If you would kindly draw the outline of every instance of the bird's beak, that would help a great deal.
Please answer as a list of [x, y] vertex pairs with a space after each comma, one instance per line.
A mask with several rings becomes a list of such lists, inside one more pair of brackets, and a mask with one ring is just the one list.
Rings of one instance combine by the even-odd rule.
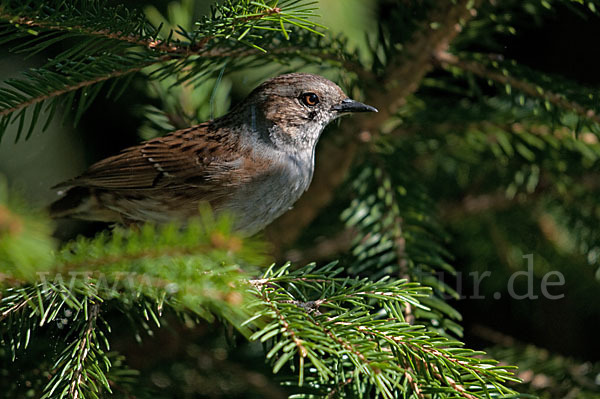
[[359, 102], [348, 98], [349, 99], [343, 99], [341, 103], [333, 106], [332, 109], [336, 111], [341, 113], [356, 112], [379, 112], [376, 108]]

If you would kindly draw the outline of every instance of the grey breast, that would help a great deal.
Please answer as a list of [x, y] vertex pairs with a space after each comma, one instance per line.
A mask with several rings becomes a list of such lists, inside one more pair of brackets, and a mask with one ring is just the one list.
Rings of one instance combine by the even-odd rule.
[[226, 207], [233, 211], [237, 227], [241, 230], [251, 234], [260, 230], [289, 209], [295, 203], [308, 187], [312, 178], [314, 165], [312, 155], [305, 158], [301, 156], [279, 153], [274, 156], [272, 164], [265, 172], [258, 175], [246, 184], [239, 188]]

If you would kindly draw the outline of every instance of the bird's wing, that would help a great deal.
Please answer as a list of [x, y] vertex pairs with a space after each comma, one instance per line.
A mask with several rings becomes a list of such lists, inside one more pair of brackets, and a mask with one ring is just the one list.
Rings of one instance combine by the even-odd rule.
[[78, 177], [60, 184], [55, 187], [66, 187], [79, 186], [113, 190], [138, 190], [164, 188], [178, 189], [193, 186], [209, 188], [220, 185], [221, 180], [228, 178], [241, 162], [237, 136], [228, 132], [211, 129], [211, 124], [204, 124], [177, 131], [163, 137], [156, 138], [124, 150], [119, 154], [100, 161], [90, 167], [85, 173]]

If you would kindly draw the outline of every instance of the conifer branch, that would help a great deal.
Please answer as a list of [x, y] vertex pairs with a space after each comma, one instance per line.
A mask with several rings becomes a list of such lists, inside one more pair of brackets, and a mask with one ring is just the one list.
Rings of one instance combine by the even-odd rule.
[[108, 80], [121, 77], [129, 74], [138, 72], [148, 66], [168, 60], [171, 57], [167, 56], [138, 66], [133, 66], [127, 69], [117, 70], [110, 72], [105, 75], [78, 82], [71, 85], [67, 85], [60, 89], [52, 91], [36, 97], [31, 98], [14, 106], [0, 110], [0, 117], [4, 117], [21, 110], [41, 102], [73, 92]]
[[[144, 47], [150, 50], [155, 50], [159, 52], [181, 56], [188, 56], [201, 54], [207, 43], [217, 36], [205, 36], [196, 42], [184, 43], [178, 40], [175, 41], [162, 39], [158, 38], [158, 31], [152, 32], [154, 37], [146, 37], [118, 31], [112, 31], [108, 29], [92, 29], [84, 25], [59, 24], [48, 21], [30, 18], [8, 13], [4, 8], [0, 7], [0, 19], [8, 22], [18, 29], [25, 30], [29, 30], [33, 28], [38, 28], [48, 31], [56, 31], [68, 33], [78, 33], [82, 35], [104, 38], [105, 39], [118, 41], [136, 46]], [[245, 16], [233, 17], [234, 24], [243, 24], [247, 22], [259, 20], [263, 18], [282, 13], [282, 9], [278, 7], [271, 8], [267, 7], [264, 11], [250, 16]]]
[[[455, 365], [457, 369], [463, 368], [467, 368], [470, 372], [482, 375], [482, 370], [476, 367], [471, 366], [467, 361], [460, 360], [425, 345], [416, 345], [409, 341], [405, 341], [402, 337], [393, 337], [373, 330], [367, 327], [362, 327], [361, 330], [367, 334], [377, 338], [382, 337], [389, 342], [397, 342], [410, 348], [414, 351], [427, 353], [433, 359], [437, 357], [441, 357]], [[440, 373], [438, 365], [430, 364], [425, 359], [415, 356], [414, 361], [420, 363], [423, 369], [431, 368], [435, 377], [442, 383], [449, 385], [457, 394], [468, 399], [477, 399], [477, 397], [468, 393], [464, 386], [458, 383], [452, 378]], [[413, 378], [408, 370], [403, 373], [413, 387], [413, 389], [418, 396], [420, 395], [419, 383]]]
[[96, 327], [96, 321], [100, 311], [99, 304], [96, 302], [92, 302], [89, 311], [88, 319], [77, 349], [77, 358], [76, 360], [77, 366], [71, 377], [71, 382], [69, 388], [69, 395], [74, 399], [78, 399], [80, 391], [79, 387], [82, 383], [82, 377], [84, 370], [84, 364], [86, 363], [90, 349], [94, 344], [92, 337], [93, 332]]
[[590, 109], [574, 101], [570, 101], [560, 94], [547, 90], [543, 89], [537, 85], [513, 77], [508, 74], [505, 74], [488, 69], [483, 64], [473, 61], [463, 60], [456, 56], [446, 51], [439, 51], [434, 54], [436, 62], [445, 67], [450, 65], [472, 73], [477, 76], [494, 81], [503, 85], [509, 85], [521, 91], [529, 96], [546, 100], [557, 107], [569, 110], [581, 116], [592, 120], [600, 125], [600, 116], [592, 109]]
[[[129, 76], [147, 67], [177, 60], [173, 65], [163, 65], [156, 73], [147, 75], [154, 80], [177, 75], [177, 83], [197, 79], [208, 74], [208, 70], [221, 67], [221, 58], [240, 60], [268, 52], [258, 44], [264, 43], [273, 44], [276, 33], [281, 32], [288, 39], [289, 26], [313, 34], [322, 35], [313, 28], [321, 26], [306, 19], [314, 10], [303, 0], [288, 1], [272, 7], [261, 2], [231, 1], [224, 5], [216, 4], [211, 18], [205, 17], [192, 32], [177, 31], [185, 40], [172, 40], [173, 31], [167, 39], [159, 38], [159, 30], [150, 25], [142, 14], [131, 14], [123, 8], [106, 7], [102, 1], [82, 0], [74, 4], [57, 1], [46, 4], [21, 4], [8, 2], [0, 3], [0, 33], [3, 43], [19, 42], [12, 51], [35, 54], [65, 39], [77, 39], [76, 44], [61, 52], [44, 67], [27, 74], [28, 79], [6, 81], [11, 88], [0, 89], [0, 137], [10, 123], [18, 119], [17, 141], [25, 125], [26, 109], [33, 106], [34, 110], [27, 137], [32, 133], [45, 101], [52, 101], [52, 108], [45, 126], [54, 116], [58, 99], [64, 96], [70, 108], [76, 92], [80, 90], [91, 90], [91, 96], [80, 98], [75, 115], [75, 124], [85, 109], [95, 98], [103, 82]], [[243, 43], [246, 49], [234, 46], [234, 42]], [[126, 65], [116, 68], [123, 59], [127, 60]], [[231, 62], [228, 67], [233, 68], [235, 63]], [[255, 31], [267, 33], [256, 35]], [[106, 45], [117, 42], [113, 47]]]
[[190, 55], [199, 51], [210, 38], [206, 37], [197, 43], [191, 46], [178, 43], [169, 42], [156, 38], [146, 38], [130, 34], [124, 34], [121, 32], [114, 32], [107, 29], [101, 29], [95, 30], [82, 25], [61, 25], [48, 21], [31, 19], [31, 18], [13, 15], [7, 13], [0, 7], [0, 19], [8, 22], [20, 30], [28, 30], [33, 28], [37, 28], [46, 31], [57, 31], [71, 34], [78, 33], [84, 36], [90, 36], [110, 40], [118, 41], [135, 46], [144, 47], [151, 50], [155, 50], [164, 53], [171, 53], [181, 55]]
[[[375, 282], [362, 279], [323, 278], [324, 273], [335, 277], [332, 264], [319, 269], [311, 266], [304, 270], [290, 272], [287, 266], [277, 271], [270, 270], [254, 285], [261, 302], [269, 311], [262, 310], [256, 305], [251, 306], [259, 310], [251, 320], [268, 318], [273, 320], [253, 335], [251, 339], [271, 342], [267, 347], [268, 357], [274, 364], [274, 370], [278, 371], [284, 362], [290, 362], [296, 356], [300, 357], [299, 385], [318, 381], [319, 387], [328, 387], [324, 394], [331, 396], [342, 390], [355, 379], [373, 386], [384, 397], [392, 397], [401, 387], [400, 378], [404, 377], [414, 393], [418, 393], [440, 388], [466, 398], [492, 390], [506, 393], [511, 391], [501, 385], [502, 381], [515, 379], [505, 370], [487, 367], [474, 357], [477, 353], [464, 349], [432, 332], [424, 330], [422, 326], [412, 326], [402, 320], [399, 308], [407, 305], [422, 306], [416, 301], [418, 292], [410, 289], [415, 285], [399, 281], [389, 282], [385, 279]], [[353, 375], [332, 385], [323, 385], [330, 377], [332, 369]], [[491, 385], [486, 389], [479, 384], [487, 380]], [[405, 364], [418, 365], [416, 373]], [[385, 312], [377, 307], [377, 303], [384, 304]], [[299, 350], [290, 351], [291, 344]]]
[[141, 248], [140, 251], [114, 255], [110, 254], [105, 254], [104, 256], [83, 260], [79, 262], [67, 262], [57, 265], [58, 270], [66, 271], [84, 268], [89, 268], [95, 270], [105, 266], [119, 263], [132, 262], [140, 260], [154, 260], [160, 258], [167, 258], [189, 256], [205, 253], [216, 250], [225, 250], [234, 253], [242, 249], [242, 245], [241, 240], [236, 237], [224, 237], [220, 235], [216, 235], [211, 238], [211, 243], [199, 243], [193, 246], [176, 246], [176, 245], [160, 248]]
[[394, 246], [394, 250], [396, 254], [396, 261], [399, 267], [398, 278], [410, 280], [409, 276], [408, 263], [406, 249], [406, 240], [403, 234], [403, 227], [404, 221], [401, 215], [398, 207], [399, 199], [397, 198], [396, 185], [392, 184], [392, 179], [388, 176], [383, 160], [376, 156], [375, 158], [378, 165], [378, 173], [374, 173], [379, 185], [386, 193], [384, 203], [387, 209], [386, 214], [392, 215], [393, 222], [383, 228], [381, 233], [386, 235], [389, 233], [393, 238]]

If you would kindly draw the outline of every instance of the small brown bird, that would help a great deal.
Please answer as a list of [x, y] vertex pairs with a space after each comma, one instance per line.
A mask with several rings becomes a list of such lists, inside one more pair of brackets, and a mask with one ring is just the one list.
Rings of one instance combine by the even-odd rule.
[[249, 234], [259, 231], [290, 208], [308, 187], [313, 176], [315, 146], [325, 126], [343, 114], [354, 112], [378, 112], [375, 108], [350, 99], [336, 84], [318, 75], [294, 73], [276, 77], [262, 83], [244, 100], [223, 117], [188, 128], [179, 130], [126, 149], [119, 154], [97, 162], [80, 176], [57, 185], [56, 188], [69, 188], [65, 195], [49, 207], [53, 217], [71, 217], [80, 219], [124, 223], [151, 221], [160, 223], [176, 220], [185, 220], [198, 214], [199, 202], [207, 201], [216, 212], [225, 211], [233, 212], [237, 229]]

